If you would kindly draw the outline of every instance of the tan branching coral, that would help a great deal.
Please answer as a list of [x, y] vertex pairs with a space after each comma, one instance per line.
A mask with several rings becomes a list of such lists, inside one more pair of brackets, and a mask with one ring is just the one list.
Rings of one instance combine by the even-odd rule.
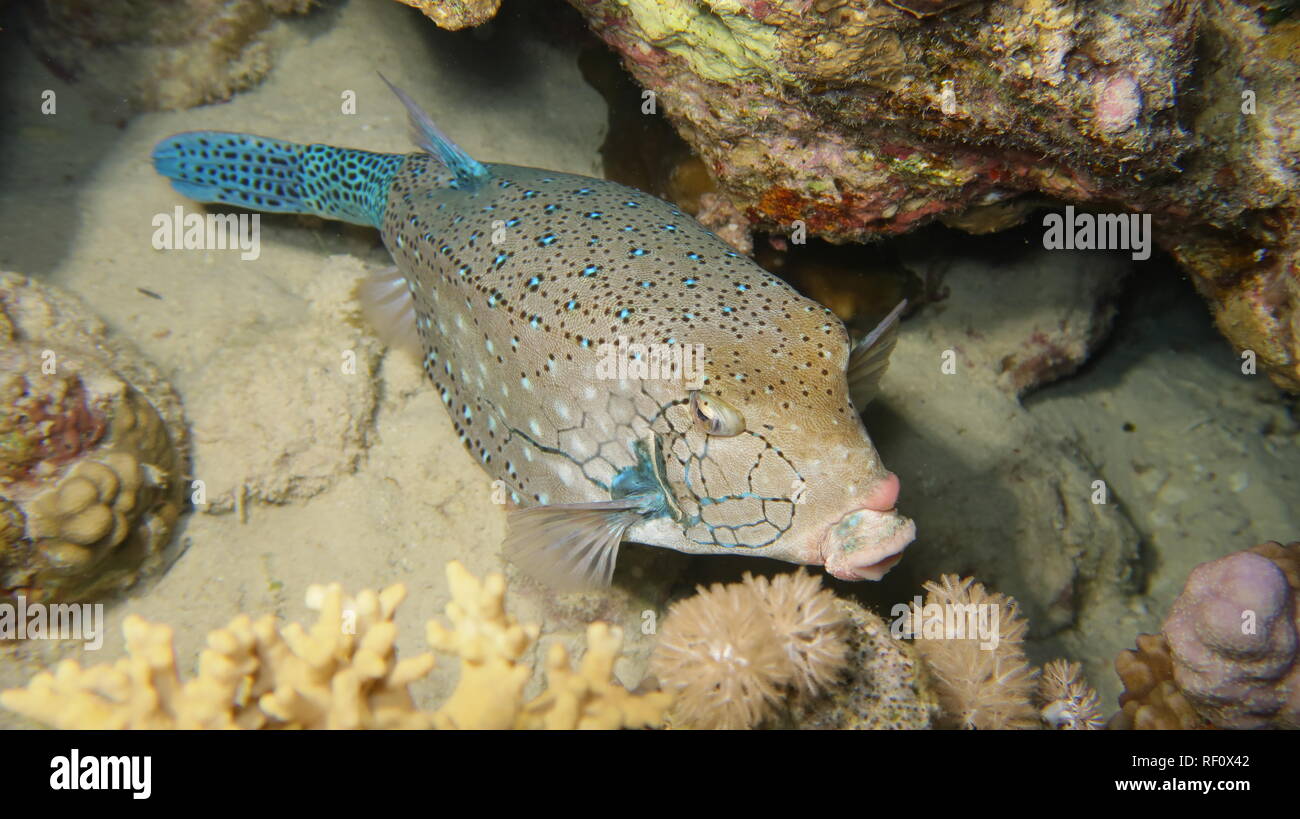
[[597, 622], [588, 629], [588, 653], [575, 671], [562, 645], [552, 647], [547, 664], [549, 687], [530, 703], [522, 697], [533, 668], [522, 659], [531, 652], [539, 630], [519, 625], [504, 611], [505, 578], [494, 574], [481, 583], [454, 561], [447, 567], [454, 599], [446, 606], [452, 629], [430, 623], [429, 638], [435, 648], [456, 653], [462, 660], [462, 674], [454, 695], [435, 713], [417, 710], [409, 686], [434, 668], [433, 654], [397, 659], [395, 612], [407, 593], [401, 584], [347, 598], [338, 584], [308, 588], [308, 607], [320, 613], [310, 630], [295, 623], [279, 630], [270, 614], [255, 621], [243, 614], [209, 635], [195, 677], [183, 682], [177, 669], [171, 628], [131, 616], [123, 622], [128, 655], [114, 663], [83, 668], [71, 659], [35, 676], [26, 688], [0, 692], [0, 705], [59, 728], [458, 728], [609, 728], [659, 725], [672, 697], [664, 693], [632, 694], [613, 681], [612, 670], [622, 644], [621, 630]]
[[497, 573], [480, 582], [459, 563], [453, 562], [446, 568], [452, 596], [444, 611], [453, 626], [449, 629], [431, 620], [427, 628], [428, 642], [437, 650], [457, 655], [462, 662], [459, 683], [448, 701], [435, 716], [435, 726], [441, 728], [467, 728], [500, 729], [513, 727], [523, 703], [523, 690], [531, 676], [531, 668], [523, 659], [537, 639], [539, 631], [536, 625], [522, 626], [505, 610], [505, 578]]
[[664, 687], [677, 693], [676, 716], [688, 727], [728, 729], [754, 727], [773, 715], [782, 689], [791, 685], [812, 695], [828, 687], [845, 668], [847, 647], [844, 637], [845, 614], [835, 606], [834, 595], [821, 587], [819, 578], [801, 571], [770, 580], [746, 575], [741, 583], [699, 588], [697, 595], [674, 604], [666, 618], [650, 665]]
[[308, 589], [309, 606], [321, 612], [316, 624], [308, 631], [295, 623], [278, 632], [270, 614], [255, 621], [242, 614], [225, 628], [210, 632], [195, 678], [183, 683], [177, 669], [171, 628], [130, 615], [123, 624], [128, 656], [113, 663], [82, 669], [74, 660], [61, 662], [55, 673], [41, 672], [24, 688], [0, 693], [0, 705], [59, 728], [169, 729], [232, 728], [427, 728], [431, 719], [415, 709], [407, 684], [426, 675], [434, 664], [430, 654], [397, 662], [394, 649], [396, 629], [391, 617], [407, 592], [398, 584], [377, 594], [369, 590], [347, 601], [339, 585]]
[[[928, 592], [923, 612], [909, 614], [908, 631], [916, 637], [916, 646], [935, 679], [943, 717], [938, 726], [972, 729], [1023, 729], [1040, 727], [1039, 715], [1030, 701], [1035, 689], [1036, 670], [1030, 666], [1021, 648], [1028, 623], [1020, 616], [1015, 599], [999, 593], [991, 594], [972, 578], [943, 575], [938, 582], [929, 580], [924, 587]], [[977, 617], [992, 628], [983, 636], [972, 627]]]
[[525, 706], [515, 727], [522, 728], [569, 729], [611, 729], [625, 727], [646, 727], [660, 725], [673, 696], [665, 691], [634, 695], [613, 681], [613, 668], [622, 648], [622, 629], [603, 623], [592, 623], [587, 630], [587, 650], [578, 669], [573, 670], [565, 647], [557, 643], [551, 646], [546, 662], [548, 687], [541, 695]]
[[1037, 697], [1043, 722], [1054, 728], [1064, 730], [1097, 730], [1105, 727], [1105, 721], [1101, 714], [1099, 697], [1083, 678], [1081, 664], [1058, 659], [1047, 663], [1043, 668], [1038, 683]]
[[455, 654], [462, 660], [459, 683], [447, 703], [432, 716], [435, 728], [606, 728], [655, 726], [661, 723], [672, 696], [661, 692], [633, 695], [613, 681], [613, 665], [622, 646], [622, 630], [599, 622], [588, 626], [588, 649], [577, 671], [573, 670], [563, 646], [553, 644], [547, 658], [548, 689], [529, 703], [523, 700], [523, 691], [532, 675], [532, 667], [524, 661], [538, 639], [537, 625], [520, 625], [505, 609], [505, 579], [496, 573], [481, 582], [454, 561], [446, 569], [453, 597], [445, 609], [452, 628], [431, 621], [428, 626], [428, 640], [435, 649]]
[[1114, 729], [1164, 730], [1204, 728], [1209, 726], [1196, 712], [1174, 683], [1172, 659], [1168, 644], [1162, 635], [1139, 634], [1136, 640], [1136, 650], [1125, 650], [1116, 657], [1115, 669], [1125, 687], [1118, 700], [1122, 710], [1111, 717], [1108, 727]]

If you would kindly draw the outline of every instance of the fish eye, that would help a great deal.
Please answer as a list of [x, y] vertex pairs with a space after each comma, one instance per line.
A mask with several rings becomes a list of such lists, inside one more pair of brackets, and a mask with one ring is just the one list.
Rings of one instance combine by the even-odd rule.
[[740, 434], [745, 428], [745, 419], [739, 411], [718, 397], [704, 392], [692, 391], [690, 400], [691, 410], [697, 425], [708, 435], [727, 437]]

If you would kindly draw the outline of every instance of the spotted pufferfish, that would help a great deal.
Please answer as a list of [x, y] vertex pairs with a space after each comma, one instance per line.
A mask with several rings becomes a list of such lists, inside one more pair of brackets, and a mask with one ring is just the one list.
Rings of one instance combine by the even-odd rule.
[[819, 566], [842, 580], [881, 579], [915, 536], [915, 524], [896, 510], [899, 479], [884, 467], [857, 412], [874, 393], [894, 342], [902, 304], [855, 346], [840, 319], [733, 249], [673, 204], [611, 181], [512, 165], [480, 163], [448, 139], [406, 94], [389, 84], [407, 109], [419, 151], [404, 155], [295, 143], [241, 133], [192, 131], [161, 140], [152, 153], [154, 167], [188, 198], [274, 212], [312, 214], [378, 228], [397, 268], [374, 275], [360, 289], [365, 311], [383, 337], [414, 350], [443, 402], [460, 439], [513, 504], [503, 553], [530, 573], [561, 589], [610, 583], [621, 542], [630, 541], [696, 554], [747, 554]]

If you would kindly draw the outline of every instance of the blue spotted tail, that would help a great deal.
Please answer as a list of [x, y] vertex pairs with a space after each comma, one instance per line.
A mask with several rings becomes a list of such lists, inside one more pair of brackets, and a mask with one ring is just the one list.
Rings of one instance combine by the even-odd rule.
[[403, 155], [377, 153], [318, 144], [305, 145], [241, 133], [200, 131], [177, 134], [161, 141], [151, 154], [156, 171], [170, 179], [174, 188], [187, 197], [204, 202], [221, 202], [260, 211], [309, 214], [377, 227], [381, 224], [390, 184], [405, 159]]

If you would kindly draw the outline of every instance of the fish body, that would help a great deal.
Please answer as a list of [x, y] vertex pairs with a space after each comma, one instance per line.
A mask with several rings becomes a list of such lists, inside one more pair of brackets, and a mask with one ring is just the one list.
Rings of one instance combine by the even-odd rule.
[[895, 510], [899, 480], [884, 468], [850, 398], [849, 372], [868, 393], [882, 372], [899, 311], [856, 349], [837, 317], [738, 253], [671, 203], [610, 181], [513, 165], [479, 163], [452, 144], [404, 94], [394, 89], [408, 106], [422, 152], [401, 156], [211, 132], [183, 133], [158, 144], [154, 165], [188, 196], [273, 211], [316, 213], [378, 227], [398, 269], [362, 288], [367, 312], [388, 338], [405, 342], [417, 353], [464, 444], [515, 506], [504, 552], [532, 572], [560, 587], [610, 581], [620, 541], [627, 540], [695, 554], [744, 553], [821, 566], [842, 579], [879, 579], [916, 535], [914, 524]]

